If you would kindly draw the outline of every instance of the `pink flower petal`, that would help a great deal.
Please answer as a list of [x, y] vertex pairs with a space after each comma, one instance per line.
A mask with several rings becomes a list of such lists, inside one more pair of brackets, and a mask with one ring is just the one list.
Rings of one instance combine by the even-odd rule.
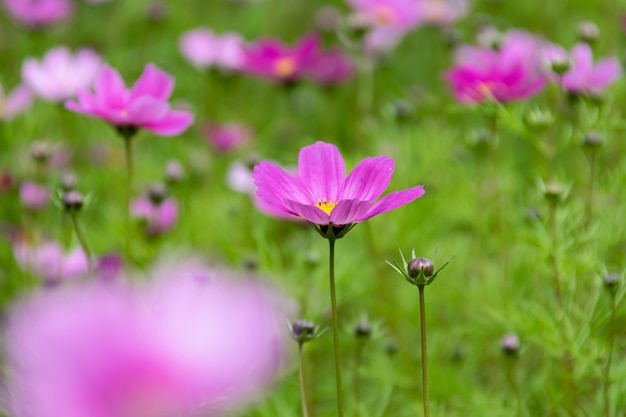
[[424, 189], [422, 185], [400, 191], [395, 191], [385, 196], [380, 200], [370, 207], [372, 208], [363, 216], [356, 220], [358, 221], [362, 221], [383, 213], [387, 212], [407, 204], [424, 195]]
[[128, 94], [126, 90], [125, 84], [119, 73], [108, 65], [104, 65], [99, 76], [95, 81], [94, 86], [95, 96], [97, 99], [99, 104], [106, 107], [118, 109], [123, 109], [126, 104]]
[[330, 223], [330, 216], [325, 212], [319, 208], [313, 205], [302, 204], [292, 200], [285, 200], [284, 202], [287, 207], [289, 207], [292, 212], [293, 213], [312, 223], [322, 225], [326, 225]]
[[255, 184], [258, 188], [257, 195], [269, 203], [292, 214], [292, 210], [283, 203], [284, 200], [292, 200], [304, 204], [315, 204], [315, 200], [302, 185], [300, 180], [294, 178], [286, 172], [271, 162], [263, 161], [254, 167], [252, 176]]
[[350, 173], [346, 179], [341, 199], [356, 199], [370, 203], [380, 196], [386, 189], [389, 185], [396, 165], [392, 159], [385, 156], [367, 158], [360, 162]]
[[194, 115], [188, 112], [175, 110], [173, 111], [169, 111], [162, 119], [154, 121], [149, 121], [139, 126], [163, 136], [172, 136], [177, 135], [185, 131], [188, 127], [192, 125], [194, 121]]
[[153, 64], [147, 64], [142, 74], [133, 87], [130, 93], [131, 99], [135, 99], [145, 95], [153, 97], [159, 100], [168, 100], [173, 90], [174, 84], [173, 78], [163, 71], [158, 68]]
[[169, 106], [167, 102], [158, 100], [149, 96], [141, 96], [131, 102], [128, 111], [128, 120], [134, 125], [141, 126], [156, 121], [160, 121], [168, 114]]
[[336, 203], [339, 199], [345, 179], [346, 171], [344, 161], [337, 147], [332, 144], [321, 142], [316, 142], [315, 144], [302, 148], [299, 155], [298, 162], [298, 169], [299, 175], [303, 183], [308, 187], [315, 199]]
[[369, 202], [356, 200], [341, 200], [333, 209], [330, 214], [330, 221], [336, 226], [354, 223], [369, 210], [370, 206]]

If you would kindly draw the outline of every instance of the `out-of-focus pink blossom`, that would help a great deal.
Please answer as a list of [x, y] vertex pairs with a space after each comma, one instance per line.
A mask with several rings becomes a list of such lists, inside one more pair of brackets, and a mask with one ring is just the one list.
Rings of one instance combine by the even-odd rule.
[[6, 96], [1, 85], [0, 86], [0, 120], [9, 120], [28, 109], [32, 103], [32, 94], [28, 88], [23, 85], [19, 85]]
[[146, 236], [155, 236], [164, 234], [174, 227], [178, 219], [178, 205], [175, 199], [171, 198], [167, 198], [159, 202], [155, 202], [146, 197], [141, 197], [131, 202], [131, 215], [146, 222], [145, 230]]
[[36, 95], [48, 101], [59, 102], [75, 97], [78, 90], [87, 88], [91, 86], [101, 67], [102, 63], [100, 58], [94, 51], [87, 49], [82, 49], [73, 54], [69, 48], [62, 46], [49, 50], [40, 61], [31, 58], [26, 60], [22, 67], [22, 76], [25, 83]]
[[37, 28], [53, 24], [66, 19], [72, 15], [74, 9], [72, 0], [4, 0], [3, 3], [5, 9], [11, 17], [23, 25], [32, 28]]
[[282, 83], [289, 83], [294, 82], [306, 77], [308, 71], [318, 55], [319, 51], [319, 41], [316, 35], [307, 35], [298, 42], [292, 48], [278, 40], [269, 38], [259, 40], [243, 49], [245, 58], [244, 63], [241, 69], [243, 72]]
[[8, 415], [18, 417], [135, 417], [221, 415], [254, 399], [266, 388], [284, 363], [285, 352], [284, 321], [287, 313], [285, 304], [276, 293], [259, 282], [248, 279], [234, 280], [201, 267], [190, 270], [187, 264], [176, 264], [161, 268], [144, 285], [120, 280], [113, 282], [85, 282], [38, 293], [14, 306], [8, 313], [2, 337], [5, 355], [3, 378], [3, 405]]
[[616, 81], [621, 76], [622, 72], [621, 67], [617, 58], [613, 57], [603, 59], [594, 64], [591, 47], [586, 43], [578, 43], [573, 47], [571, 55], [572, 61], [572, 65], [569, 71], [562, 76], [562, 87], [570, 93], [574, 94], [601, 95], [609, 85]]
[[382, 56], [391, 51], [401, 42], [405, 35], [404, 32], [383, 28], [379, 28], [368, 31], [363, 40], [363, 47], [365, 54], [372, 59], [376, 59], [381, 56]]
[[424, 22], [434, 25], [449, 25], [454, 23], [464, 17], [467, 13], [468, 9], [468, 5], [466, 0], [418, 0], [419, 15]]
[[22, 205], [29, 210], [36, 211], [42, 210], [49, 204], [51, 197], [51, 191], [45, 186], [32, 181], [25, 181], [21, 183], [19, 191], [19, 198]]
[[197, 68], [204, 69], [214, 66], [229, 70], [238, 70], [244, 62], [244, 56], [243, 52], [244, 42], [243, 38], [239, 35], [235, 33], [225, 33], [220, 36], [208, 29], [201, 28], [185, 32], [181, 37], [179, 41], [179, 48], [183, 56], [193, 65]]
[[28, 270], [33, 274], [41, 278], [47, 283], [56, 283], [85, 275], [88, 271], [89, 266], [84, 251], [80, 248], [76, 248], [67, 253], [60, 244], [50, 241], [46, 241], [36, 245], [29, 244], [19, 240], [13, 244], [13, 251], [15, 258], [22, 268]]
[[325, 86], [331, 86], [342, 82], [350, 78], [354, 75], [355, 69], [352, 62], [345, 53], [338, 49], [332, 49], [319, 53], [310, 66], [307, 71], [308, 75], [316, 82]]
[[148, 64], [140, 77], [130, 90], [126, 88], [125, 84], [119, 73], [108, 65], [104, 65], [94, 84], [94, 94], [85, 89], [78, 90], [77, 101], [67, 101], [65, 105], [67, 109], [105, 120], [123, 130], [133, 130], [142, 128], [160, 135], [170, 136], [179, 134], [186, 130], [193, 122], [194, 118], [192, 114], [185, 111], [171, 110], [168, 101], [174, 86], [174, 78], [152, 64]]
[[420, 11], [420, 1], [416, 0], [348, 0], [348, 3], [353, 7], [356, 19], [366, 22], [370, 26], [374, 27], [391, 29], [405, 32], [411, 30], [421, 23], [422, 17]]
[[250, 141], [252, 134], [250, 127], [242, 123], [232, 123], [222, 124], [208, 123], [203, 130], [204, 136], [209, 144], [218, 152], [225, 153], [233, 152], [238, 150], [245, 146]]
[[502, 103], [527, 98], [541, 91], [545, 85], [545, 79], [540, 69], [542, 42], [526, 32], [520, 31], [511, 31], [504, 38], [499, 50], [463, 46], [456, 51], [456, 67], [444, 74], [445, 78], [450, 84], [458, 101], [464, 103], [478, 103], [489, 100], [493, 100]]

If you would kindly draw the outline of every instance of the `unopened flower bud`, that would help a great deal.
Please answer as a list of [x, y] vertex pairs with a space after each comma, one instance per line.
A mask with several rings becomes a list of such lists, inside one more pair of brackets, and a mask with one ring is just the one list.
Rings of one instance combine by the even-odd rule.
[[365, 319], [361, 319], [357, 324], [355, 328], [355, 336], [360, 339], [366, 339], [370, 337], [372, 331], [371, 324]]
[[156, 205], [160, 204], [167, 196], [167, 191], [165, 185], [161, 183], [155, 183], [150, 186], [148, 190], [148, 196], [151, 201]]
[[547, 200], [551, 202], [555, 202], [559, 200], [563, 193], [563, 188], [559, 182], [551, 181], [545, 184], [544, 196]]
[[600, 35], [600, 31], [598, 27], [594, 22], [588, 21], [584, 21], [579, 23], [577, 30], [578, 37], [584, 42], [588, 43], [592, 43], [596, 41]]
[[501, 341], [501, 348], [504, 354], [511, 356], [515, 355], [519, 352], [520, 344], [519, 339], [517, 335], [513, 333], [509, 333], [504, 336]]
[[38, 163], [45, 163], [49, 158], [51, 154], [51, 150], [49, 144], [44, 141], [36, 141], [32, 143], [30, 150], [31, 157]]
[[84, 200], [83, 196], [79, 191], [74, 190], [67, 192], [63, 195], [62, 200], [63, 206], [66, 211], [78, 211], [82, 208]]
[[408, 263], [407, 270], [408, 273], [411, 278], [415, 278], [419, 277], [422, 270], [424, 277], [431, 277], [434, 273], [434, 264], [428, 259], [422, 257], [413, 259]]
[[165, 179], [168, 183], [173, 184], [178, 183], [182, 181], [185, 175], [185, 171], [183, 165], [177, 160], [174, 159], [167, 162], [165, 169]]
[[65, 192], [67, 192], [73, 190], [77, 187], [78, 180], [75, 174], [71, 172], [66, 172], [62, 174], [60, 181], [60, 188]]
[[499, 50], [502, 43], [503, 36], [501, 32], [494, 27], [489, 25], [481, 28], [477, 36], [477, 43], [481, 46], [495, 50]]
[[323, 32], [331, 33], [335, 31], [339, 26], [341, 22], [342, 16], [340, 10], [334, 6], [328, 5], [320, 8], [316, 13], [314, 19], [316, 26]]
[[612, 292], [616, 290], [621, 280], [621, 274], [616, 273], [612, 273], [604, 277], [603, 281], [606, 289], [607, 289]]
[[146, 9], [146, 16], [149, 21], [154, 22], [159, 22], [165, 20], [168, 14], [168, 10], [166, 2], [159, 0], [152, 0], [148, 5]]
[[316, 326], [312, 322], [305, 320], [297, 320], [292, 323], [290, 327], [290, 331], [292, 336], [300, 345], [311, 340], [315, 337], [316, 331]]
[[591, 148], [596, 148], [603, 144], [603, 136], [600, 132], [594, 131], [590, 131], [592, 132], [587, 132], [584, 136], [583, 142], [584, 146]]
[[549, 110], [545, 109], [533, 109], [528, 113], [526, 117], [526, 121], [527, 125], [531, 128], [539, 131], [543, 131], [552, 125], [554, 118], [552, 114]]

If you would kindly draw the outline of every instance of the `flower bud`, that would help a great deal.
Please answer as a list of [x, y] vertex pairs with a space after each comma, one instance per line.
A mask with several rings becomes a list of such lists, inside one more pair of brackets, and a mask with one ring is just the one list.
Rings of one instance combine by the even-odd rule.
[[74, 173], [70, 172], [66, 172], [62, 174], [60, 182], [60, 187], [64, 192], [68, 192], [75, 189], [77, 185], [78, 181], [76, 176]]
[[341, 11], [336, 7], [331, 5], [327, 5], [320, 8], [315, 14], [314, 20], [317, 28], [322, 32], [331, 33], [335, 31], [339, 27], [342, 18]]
[[51, 150], [49, 144], [44, 141], [34, 141], [31, 146], [30, 151], [31, 157], [38, 163], [45, 163], [49, 158], [51, 154]]
[[155, 205], [159, 205], [167, 196], [167, 191], [165, 185], [161, 183], [155, 183], [150, 186], [148, 190], [148, 197]]
[[517, 335], [513, 333], [509, 333], [504, 336], [501, 341], [501, 348], [504, 354], [509, 356], [513, 356], [517, 354], [519, 350], [520, 344], [519, 339]]
[[556, 202], [560, 199], [563, 194], [563, 187], [557, 181], [551, 181], [545, 184], [544, 195], [547, 200], [551, 202]]
[[370, 337], [372, 330], [371, 324], [366, 320], [368, 319], [361, 319], [357, 324], [355, 328], [355, 336], [359, 339], [367, 339]]
[[78, 211], [82, 208], [84, 201], [82, 194], [79, 191], [74, 190], [67, 192], [63, 195], [62, 200], [63, 206], [66, 211]]
[[577, 34], [581, 41], [588, 43], [593, 43], [598, 39], [600, 35], [600, 31], [598, 27], [594, 22], [588, 21], [580, 22], [577, 28]]
[[311, 340], [315, 337], [316, 333], [316, 326], [312, 322], [305, 320], [296, 320], [291, 324], [290, 328], [290, 332], [293, 338], [301, 345]]
[[168, 161], [165, 168], [165, 179], [167, 183], [173, 184], [178, 183], [182, 181], [185, 175], [185, 171], [183, 165], [177, 159], [173, 159]]
[[434, 273], [434, 264], [428, 259], [422, 257], [413, 259], [408, 263], [407, 270], [408, 273], [411, 278], [415, 278], [419, 277], [421, 272], [423, 272], [424, 277], [431, 277]]
[[603, 136], [600, 132], [594, 131], [589, 131], [591, 132], [587, 132], [584, 136], [583, 142], [584, 146], [588, 147], [589, 148], [596, 148], [603, 144]]
[[603, 280], [605, 288], [611, 292], [614, 292], [617, 288], [621, 280], [621, 274], [616, 273], [612, 273], [606, 276], [605, 276]]
[[543, 131], [550, 127], [554, 121], [554, 118], [552, 114], [549, 110], [533, 109], [527, 114], [526, 118], [526, 122], [529, 127], [538, 131]]

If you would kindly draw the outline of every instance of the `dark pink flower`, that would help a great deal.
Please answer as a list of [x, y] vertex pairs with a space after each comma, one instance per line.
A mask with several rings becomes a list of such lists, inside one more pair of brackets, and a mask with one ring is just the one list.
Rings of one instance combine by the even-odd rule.
[[22, 67], [22, 76], [25, 83], [33, 92], [43, 99], [55, 102], [61, 102], [74, 97], [79, 90], [87, 88], [91, 86], [101, 67], [102, 63], [100, 57], [90, 49], [81, 49], [74, 54], [66, 47], [58, 47], [46, 52], [41, 62], [31, 58], [26, 60]]
[[74, 9], [72, 0], [3, 0], [4, 7], [11, 17], [24, 25], [32, 28], [36, 28], [56, 23], [67, 18], [72, 14]]
[[327, 51], [320, 52], [310, 65], [307, 71], [308, 75], [315, 81], [320, 84], [326, 86], [334, 85], [342, 82], [350, 78], [354, 75], [355, 69], [353, 63], [345, 53], [338, 49], [331, 49]]
[[389, 185], [395, 166], [394, 161], [386, 156], [370, 157], [361, 161], [347, 177], [344, 161], [336, 145], [321, 142], [301, 148], [298, 161], [298, 175], [291, 175], [271, 162], [262, 161], [254, 168], [253, 177], [258, 189], [258, 196], [284, 213], [301, 217], [314, 224], [322, 226], [332, 225], [337, 226], [351, 225], [405, 205], [420, 197], [424, 194], [423, 186], [393, 192], [376, 201]]
[[571, 55], [572, 63], [570, 70], [562, 76], [562, 85], [564, 89], [570, 93], [579, 94], [599, 95], [603, 93], [607, 87], [618, 79], [622, 73], [621, 67], [617, 58], [613, 57], [604, 59], [594, 64], [591, 47], [586, 43], [578, 43], [573, 47]]
[[95, 81], [93, 93], [85, 89], [78, 90], [77, 101], [67, 101], [65, 105], [67, 109], [105, 120], [119, 128], [136, 129], [142, 128], [160, 135], [170, 136], [179, 134], [186, 130], [193, 122], [194, 118], [190, 112], [171, 110], [168, 100], [172, 92], [174, 84], [174, 79], [163, 71], [152, 64], [148, 64], [140, 77], [130, 90], [127, 89], [123, 80], [117, 71], [107, 65], [104, 66]]
[[5, 96], [2, 86], [0, 84], [0, 120], [10, 120], [30, 107], [32, 103], [32, 94], [28, 88], [22, 85], [18, 86], [7, 95]]
[[51, 197], [51, 193], [48, 187], [36, 183], [32, 181], [25, 181], [20, 185], [19, 194], [19, 199], [23, 206], [32, 211], [38, 211], [44, 209], [49, 204]]
[[243, 38], [239, 35], [235, 33], [225, 33], [220, 36], [207, 29], [201, 28], [185, 32], [181, 37], [179, 43], [179, 48], [182, 54], [191, 64], [200, 69], [204, 69], [214, 66], [229, 70], [238, 70], [242, 65], [244, 61], [244, 56], [243, 52], [244, 42]]
[[175, 199], [169, 198], [159, 202], [155, 202], [146, 197], [142, 197], [135, 200], [131, 203], [131, 214], [137, 218], [146, 221], [145, 232], [147, 236], [154, 236], [164, 234], [174, 227], [178, 218], [178, 205]]
[[285, 359], [284, 317], [287, 311], [275, 292], [250, 279], [231, 279], [225, 274], [183, 264], [162, 267], [141, 285], [120, 280], [113, 282], [92, 281], [40, 292], [14, 306], [7, 314], [2, 334], [3, 352], [3, 410], [13, 417], [134, 417], [222, 415], [251, 401], [273, 380]]
[[84, 251], [80, 248], [76, 248], [68, 253], [64, 250], [60, 244], [52, 241], [46, 241], [36, 245], [29, 244], [23, 241], [18, 241], [13, 244], [13, 251], [15, 258], [22, 268], [29, 270], [33, 274], [41, 278], [48, 283], [57, 283], [62, 281], [79, 277], [88, 273], [88, 263]]
[[303, 78], [307, 75], [307, 71], [318, 55], [319, 47], [319, 41], [316, 35], [308, 35], [300, 40], [296, 45], [290, 47], [275, 39], [262, 39], [244, 48], [244, 53], [245, 59], [241, 71], [257, 76], [280, 82], [287, 83], [293, 82]]
[[209, 144], [218, 152], [229, 153], [240, 149], [248, 143], [252, 136], [252, 131], [247, 125], [240, 123], [233, 123], [221, 124], [209, 123], [203, 130], [204, 136]]
[[444, 75], [445, 79], [451, 84], [458, 102], [467, 103], [478, 103], [491, 100], [503, 103], [527, 98], [537, 93], [543, 89], [546, 81], [540, 70], [542, 43], [531, 35], [521, 31], [512, 31], [507, 34], [498, 50], [465, 46], [461, 47], [456, 53], [456, 67]]

